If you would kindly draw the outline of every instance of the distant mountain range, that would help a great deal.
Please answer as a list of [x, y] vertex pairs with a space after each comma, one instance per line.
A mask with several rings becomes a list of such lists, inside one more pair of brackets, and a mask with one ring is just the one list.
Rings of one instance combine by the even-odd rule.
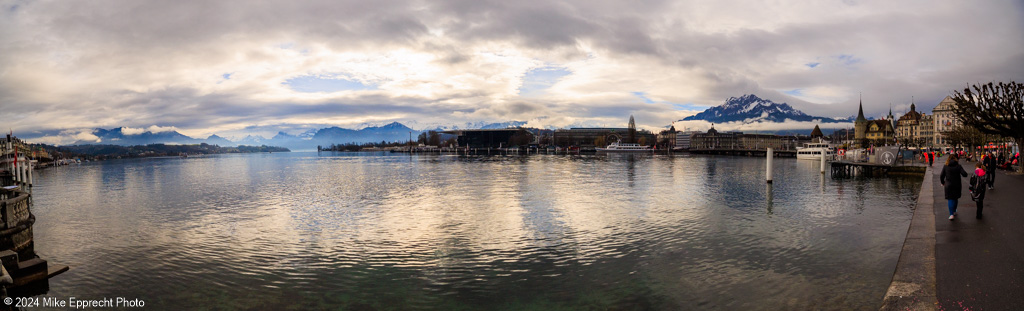
[[176, 131], [158, 132], [154, 133], [150, 131], [134, 134], [127, 134], [123, 132], [123, 128], [105, 129], [95, 128], [92, 133], [98, 137], [101, 141], [77, 141], [70, 145], [93, 145], [100, 144], [126, 146], [156, 144], [196, 144], [205, 143], [224, 147], [245, 146], [258, 146], [262, 145], [284, 147], [293, 150], [314, 150], [318, 146], [324, 146], [333, 144], [407, 141], [411, 138], [415, 141], [420, 133], [432, 130], [437, 131], [465, 129], [495, 129], [522, 126], [527, 122], [519, 121], [497, 123], [468, 123], [461, 125], [435, 126], [431, 129], [415, 130], [399, 122], [394, 122], [377, 126], [367, 126], [359, 130], [336, 127], [313, 129], [297, 135], [293, 135], [283, 132], [279, 132], [271, 138], [252, 135], [233, 141], [217, 135], [212, 135], [204, 139], [191, 138]]
[[684, 118], [683, 121], [702, 120], [715, 123], [734, 122], [750, 123], [755, 122], [784, 122], [788, 120], [793, 121], [815, 121], [825, 123], [850, 122], [854, 118], [835, 118], [811, 116], [793, 108], [785, 103], [776, 103], [770, 100], [760, 98], [752, 94], [748, 94], [740, 97], [732, 97], [726, 100], [724, 104], [710, 108], [693, 116]]
[[[147, 131], [140, 133], [125, 134], [123, 128], [105, 129], [96, 128], [93, 132], [101, 141], [77, 141], [70, 145], [88, 145], [103, 144], [125, 146], [157, 144], [197, 144], [204, 143], [226, 147], [245, 145], [250, 146], [258, 146], [262, 145], [284, 147], [293, 150], [315, 150], [317, 146], [325, 146], [333, 144], [383, 142], [405, 142], [411, 138], [415, 141], [419, 134], [430, 130], [437, 131], [468, 129], [496, 129], [526, 126], [526, 121], [511, 121], [497, 123], [477, 122], [454, 125], [448, 124], [420, 124], [409, 122], [422, 130], [415, 130], [404, 124], [397, 122], [380, 125], [365, 124], [361, 129], [352, 129], [337, 127], [314, 129], [296, 135], [280, 132], [270, 138], [251, 135], [233, 141], [215, 134], [203, 139], [186, 136], [176, 131], [156, 132]], [[723, 105], [710, 108], [696, 115], [684, 118], [683, 121], [702, 120], [715, 123], [736, 122], [750, 123], [757, 122], [812, 121], [824, 123], [851, 122], [853, 118], [834, 118], [810, 116], [784, 103], [777, 103], [749, 94], [744, 96], [728, 98]]]

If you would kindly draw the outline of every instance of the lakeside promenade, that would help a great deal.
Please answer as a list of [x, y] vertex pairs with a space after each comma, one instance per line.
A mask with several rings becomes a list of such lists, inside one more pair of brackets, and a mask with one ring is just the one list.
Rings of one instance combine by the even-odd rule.
[[[892, 283], [884, 300], [881, 310], [1015, 310], [1024, 306], [1024, 199], [1024, 175], [1008, 175], [1006, 171], [997, 170], [994, 190], [987, 190], [983, 219], [975, 219], [976, 202], [972, 201], [966, 188], [969, 177], [964, 178], [963, 195], [959, 201], [958, 216], [954, 221], [948, 220], [947, 202], [939, 178], [944, 158], [926, 171], [917, 205]], [[960, 161], [970, 175], [975, 162]]]

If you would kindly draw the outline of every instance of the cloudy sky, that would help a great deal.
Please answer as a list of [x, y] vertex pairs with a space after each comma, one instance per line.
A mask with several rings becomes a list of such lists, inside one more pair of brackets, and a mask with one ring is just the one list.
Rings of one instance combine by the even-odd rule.
[[853, 116], [861, 93], [868, 116], [885, 116], [891, 104], [898, 116], [908, 109], [911, 98], [928, 111], [953, 90], [974, 82], [1024, 80], [1024, 2], [1018, 0], [968, 1], [550, 1], [387, 1], [60, 1], [0, 0], [0, 121], [24, 137], [45, 137], [49, 143], [84, 135], [92, 128], [175, 129], [190, 136], [260, 134], [270, 136], [278, 130], [294, 133], [326, 126], [356, 127], [398, 121], [418, 127], [469, 122], [523, 120], [534, 126], [623, 126], [632, 113], [640, 126], [654, 129], [723, 102], [727, 98], [750, 93], [789, 104], [813, 116]]

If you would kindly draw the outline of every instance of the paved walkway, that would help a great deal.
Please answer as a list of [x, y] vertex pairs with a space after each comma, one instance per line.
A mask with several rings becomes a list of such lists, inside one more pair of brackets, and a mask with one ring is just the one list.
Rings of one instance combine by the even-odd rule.
[[[994, 189], [987, 191], [982, 219], [975, 219], [976, 202], [972, 201], [966, 188], [970, 177], [964, 178], [963, 183], [965, 188], [959, 203], [957, 219], [948, 221], [948, 210], [942, 186], [939, 182], [941, 167], [938, 161], [926, 174], [925, 178], [932, 178], [935, 233], [935, 244], [934, 253], [935, 261], [936, 295], [939, 310], [1021, 310], [1024, 306], [1024, 176], [1007, 175], [1006, 171], [997, 171]], [[973, 162], [960, 161], [969, 175], [973, 172]]]

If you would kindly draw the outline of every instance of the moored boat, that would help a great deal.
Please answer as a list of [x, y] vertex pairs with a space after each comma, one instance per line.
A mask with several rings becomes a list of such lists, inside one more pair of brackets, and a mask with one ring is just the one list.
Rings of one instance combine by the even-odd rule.
[[654, 150], [647, 146], [641, 146], [640, 144], [630, 143], [622, 143], [616, 142], [611, 144], [604, 148], [595, 148], [599, 152], [651, 152]]
[[822, 153], [825, 153], [825, 157], [828, 159], [831, 159], [833, 154], [832, 151], [832, 147], [830, 144], [820, 140], [816, 142], [805, 143], [805, 146], [797, 148], [797, 159], [816, 160], [820, 160], [822, 157]]

